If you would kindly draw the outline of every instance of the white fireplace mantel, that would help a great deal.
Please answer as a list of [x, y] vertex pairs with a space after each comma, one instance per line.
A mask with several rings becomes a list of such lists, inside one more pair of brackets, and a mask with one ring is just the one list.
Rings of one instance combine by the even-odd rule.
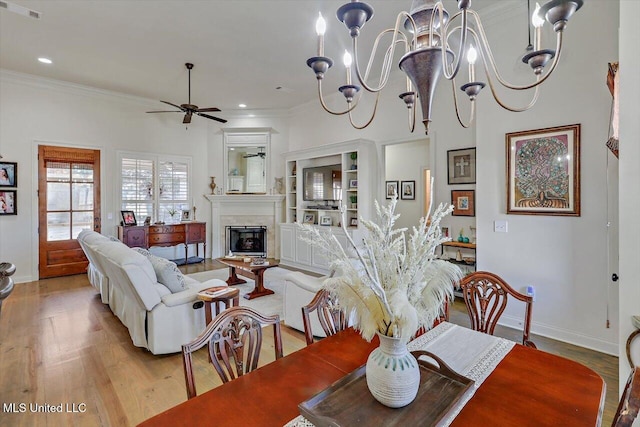
[[223, 224], [221, 218], [224, 217], [268, 217], [271, 219], [268, 224], [247, 224], [250, 225], [267, 225], [269, 233], [273, 236], [275, 243], [275, 247], [267, 249], [271, 256], [278, 257], [280, 245], [279, 240], [279, 234], [276, 229], [277, 225], [281, 223], [283, 219], [283, 205], [284, 195], [280, 194], [274, 195], [240, 194], [228, 194], [224, 195], [204, 195], [212, 205], [211, 214], [211, 238], [212, 258], [222, 257], [224, 253], [225, 242], [224, 227], [229, 224]]

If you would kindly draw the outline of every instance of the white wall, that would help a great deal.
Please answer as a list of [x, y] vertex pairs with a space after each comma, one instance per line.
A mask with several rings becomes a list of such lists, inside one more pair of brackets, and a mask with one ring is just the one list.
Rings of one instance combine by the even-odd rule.
[[[619, 188], [621, 196], [619, 201], [620, 223], [620, 328], [619, 333], [620, 355], [620, 388], [623, 387], [630, 370], [625, 355], [625, 347], [626, 339], [633, 330], [629, 316], [640, 314], [640, 231], [640, 222], [637, 217], [640, 210], [640, 168], [640, 124], [639, 118], [640, 92], [640, 56], [637, 49], [640, 44], [640, 27], [637, 22], [637, 18], [640, 14], [640, 2], [633, 0], [622, 0], [620, 4], [620, 110], [620, 184]], [[640, 360], [640, 340], [637, 340], [631, 350], [635, 361]], [[640, 426], [640, 419], [635, 422]]]

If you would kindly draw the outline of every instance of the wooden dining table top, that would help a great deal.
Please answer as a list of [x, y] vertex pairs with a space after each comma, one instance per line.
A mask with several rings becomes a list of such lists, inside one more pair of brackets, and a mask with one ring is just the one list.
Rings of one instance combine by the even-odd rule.
[[[348, 329], [281, 358], [254, 371], [184, 402], [143, 422], [139, 426], [185, 426], [202, 425], [204, 419], [211, 420], [210, 426], [282, 426], [299, 415], [298, 404], [310, 398], [365, 363], [370, 352], [378, 346], [377, 336], [371, 343], [365, 342], [355, 330]], [[451, 425], [458, 427], [481, 426], [486, 427], [519, 426], [600, 426], [606, 386], [602, 378], [592, 370], [574, 361], [517, 344], [502, 360], [456, 417]]]

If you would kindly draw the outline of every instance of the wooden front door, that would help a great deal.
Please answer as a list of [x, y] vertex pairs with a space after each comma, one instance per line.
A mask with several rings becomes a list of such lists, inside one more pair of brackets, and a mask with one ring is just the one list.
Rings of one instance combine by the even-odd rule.
[[91, 229], [100, 233], [101, 228], [100, 209], [100, 151], [94, 150], [48, 146], [39, 146], [38, 155], [39, 168], [38, 191], [39, 235], [39, 278], [45, 278], [85, 273], [88, 262], [76, 238], [82, 229]]

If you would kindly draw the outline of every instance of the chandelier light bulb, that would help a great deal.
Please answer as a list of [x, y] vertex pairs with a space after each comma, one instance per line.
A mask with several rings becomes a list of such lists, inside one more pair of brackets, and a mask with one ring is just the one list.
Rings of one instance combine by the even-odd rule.
[[477, 57], [477, 52], [473, 45], [470, 45], [470, 47], [467, 53], [467, 59], [469, 63], [469, 64], [473, 65], [476, 63]]
[[316, 22], [316, 32], [318, 36], [322, 36], [325, 34], [326, 30], [326, 22], [322, 16], [320, 11], [317, 21]]
[[346, 50], [345, 50], [343, 58], [343, 61], [346, 68], [347, 68], [351, 67], [352, 63], [352, 57], [350, 53]]
[[544, 22], [544, 19], [540, 16], [539, 11], [540, 11], [540, 7], [539, 3], [536, 3], [536, 6], [534, 11], [532, 15], [532, 24], [535, 28], [539, 28], [543, 26]]

